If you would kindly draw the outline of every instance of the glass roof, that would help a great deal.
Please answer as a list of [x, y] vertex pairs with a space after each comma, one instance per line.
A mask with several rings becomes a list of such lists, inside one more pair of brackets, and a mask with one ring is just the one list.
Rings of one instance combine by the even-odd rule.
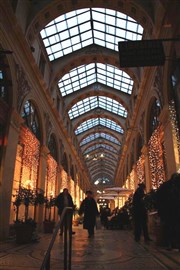
[[110, 135], [106, 133], [94, 133], [96, 134], [92, 134], [83, 139], [81, 143], [80, 142], [80, 146], [82, 146], [94, 140], [99, 139], [99, 141], [104, 140], [104, 139], [114, 143], [115, 144], [120, 145], [120, 143], [117, 139]]
[[[103, 166], [105, 169], [106, 164], [110, 165], [110, 166], [114, 167], [115, 165], [114, 161], [118, 161], [117, 160], [114, 155], [113, 153], [113, 156], [111, 152], [109, 155], [105, 149], [103, 152], [104, 158], [99, 158], [101, 159], [96, 160], [96, 164], [99, 164], [99, 166]], [[92, 153], [86, 154], [85, 158], [88, 165], [88, 167], [90, 167], [94, 166], [94, 160], [91, 158], [95, 157], [90, 155], [93, 154], [98, 154], [96, 150], [96, 153], [95, 151]]]
[[101, 83], [115, 89], [119, 90], [128, 94], [131, 94], [132, 92], [133, 85], [133, 81], [127, 73], [111, 65], [99, 63], [92, 63], [87, 65], [83, 65], [73, 69], [68, 73], [63, 76], [59, 82], [58, 85], [61, 92], [62, 96], [65, 96], [72, 93], [80, 90], [85, 87], [94, 83], [97, 82]]
[[84, 152], [83, 154], [85, 155], [93, 151], [98, 149], [103, 151], [103, 149], [105, 149], [113, 153], [117, 154], [118, 152], [115, 148], [106, 144], [94, 144], [94, 145], [90, 147], [85, 151]]
[[128, 40], [141, 40], [142, 38], [143, 30], [142, 26], [138, 24], [135, 20], [128, 16], [120, 12], [108, 9], [100, 8], [87, 8], [85, 9], [81, 9], [69, 12], [58, 17], [54, 20], [49, 23], [40, 33], [47, 51], [48, 56], [51, 61], [58, 58], [73, 52], [82, 48], [92, 44], [96, 44], [113, 50], [118, 51], [118, 42]]
[[75, 130], [75, 134], [77, 135], [90, 129], [95, 127], [100, 126], [106, 127], [113, 130], [118, 132], [119, 133], [123, 134], [124, 131], [123, 130], [120, 126], [115, 123], [115, 121], [110, 120], [106, 118], [94, 118], [87, 120], [80, 124], [78, 128]]
[[[47, 25], [40, 33], [50, 61], [57, 59], [93, 44], [101, 46], [100, 51], [103, 47], [111, 50], [118, 51], [118, 41], [141, 40], [143, 33], [143, 27], [130, 17], [117, 11], [101, 8], [84, 8], [61, 15]], [[108, 64], [96, 63], [90, 63], [90, 64], [78, 66], [65, 75], [59, 80], [58, 84], [62, 97], [69, 95], [78, 91], [83, 91], [85, 87], [90, 86], [94, 91], [94, 85], [99, 83], [108, 87], [130, 95], [132, 94], [133, 86], [133, 81], [128, 74], [114, 66]], [[118, 160], [120, 142], [114, 137], [104, 130], [104, 128], [117, 132], [117, 138], [124, 133], [123, 128], [114, 121], [107, 118], [95, 117], [81, 123], [75, 131], [76, 135], [86, 131], [92, 129], [94, 133], [87, 136], [81, 141], [80, 146], [85, 145], [90, 142], [94, 145], [85, 150], [85, 154], [95, 151], [103, 150], [104, 157], [103, 159], [104, 165], [101, 174], [106, 174], [106, 168], [107, 164]], [[71, 120], [89, 112], [95, 113], [92, 111], [100, 108], [112, 113], [115, 117], [119, 116], [127, 118], [127, 111], [124, 106], [114, 99], [105, 96], [99, 95], [101, 90], [95, 89], [100, 92], [98, 95], [85, 98], [79, 101], [71, 107], [68, 113]], [[114, 147], [107, 145], [108, 141], [114, 143]], [[89, 163], [89, 170], [93, 164]], [[86, 161], [89, 162], [88, 158]]]
[[111, 112], [115, 114], [117, 114], [123, 117], [127, 117], [127, 111], [120, 103], [115, 100], [105, 96], [93, 96], [81, 100], [74, 105], [68, 112], [70, 119], [73, 119], [87, 112], [96, 108], [101, 108]]

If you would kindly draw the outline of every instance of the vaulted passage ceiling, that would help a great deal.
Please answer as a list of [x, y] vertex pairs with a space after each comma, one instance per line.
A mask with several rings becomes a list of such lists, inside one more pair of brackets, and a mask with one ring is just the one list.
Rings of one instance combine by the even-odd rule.
[[[65, 102], [67, 112], [70, 118], [82, 152], [90, 174], [92, 183], [97, 184], [112, 184], [114, 179], [117, 166], [121, 156], [121, 150], [123, 141], [125, 122], [129, 115], [129, 100], [134, 88], [134, 82], [129, 74], [108, 62], [101, 61], [100, 57], [83, 64], [78, 65], [59, 78], [58, 84], [59, 90]], [[118, 52], [118, 41], [138, 40], [142, 40], [143, 28], [135, 20], [124, 14], [113, 10], [100, 8], [86, 8], [73, 11], [60, 16], [45, 26], [40, 33], [49, 58], [54, 68], [58, 66], [62, 68], [69, 55], [72, 59], [74, 54], [80, 54], [86, 47], [101, 54], [109, 56]]]

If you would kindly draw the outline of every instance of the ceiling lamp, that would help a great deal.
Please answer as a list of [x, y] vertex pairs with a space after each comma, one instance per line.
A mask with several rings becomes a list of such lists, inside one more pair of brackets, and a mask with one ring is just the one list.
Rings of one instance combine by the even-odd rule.
[[87, 154], [85, 157], [87, 159], [92, 159], [94, 161], [103, 159], [105, 157], [104, 153], [101, 153], [92, 155]]

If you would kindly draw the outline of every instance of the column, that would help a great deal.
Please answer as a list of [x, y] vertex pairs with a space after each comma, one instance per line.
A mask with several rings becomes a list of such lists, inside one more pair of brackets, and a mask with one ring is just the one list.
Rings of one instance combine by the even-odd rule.
[[[38, 188], [39, 188], [45, 191], [45, 184], [46, 174], [47, 162], [47, 158], [49, 151], [49, 149], [44, 145], [43, 145], [40, 150], [40, 157], [39, 166], [38, 183]], [[37, 215], [36, 215], [38, 226], [38, 230], [41, 231], [43, 230], [44, 212], [44, 205], [38, 205], [37, 210]]]
[[7, 238], [9, 233], [9, 225], [10, 213], [12, 194], [13, 181], [14, 177], [14, 172], [16, 156], [17, 146], [20, 132], [20, 128], [23, 121], [23, 120], [16, 111], [12, 111], [10, 123], [6, 141], [6, 144], [4, 154], [2, 161], [2, 167], [1, 176], [2, 176], [0, 184], [0, 235], [0, 239], [3, 239], [2, 240]]
[[141, 151], [144, 157], [145, 174], [146, 190], [148, 193], [151, 189], [152, 185], [151, 180], [151, 176], [149, 163], [148, 150], [148, 146], [146, 145], [144, 145]]
[[135, 191], [138, 185], [137, 172], [137, 165], [133, 165], [134, 175], [134, 189]]
[[57, 172], [57, 180], [56, 195], [58, 195], [60, 193], [62, 185], [62, 175], [63, 167], [60, 165], [58, 165]]

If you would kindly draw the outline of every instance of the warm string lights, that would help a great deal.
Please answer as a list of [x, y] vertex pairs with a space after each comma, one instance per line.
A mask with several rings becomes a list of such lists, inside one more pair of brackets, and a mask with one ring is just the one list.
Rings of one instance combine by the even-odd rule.
[[66, 171], [63, 169], [61, 172], [61, 189], [67, 188], [68, 186], [68, 177]]
[[40, 150], [40, 144], [35, 135], [31, 133], [31, 131], [27, 128], [23, 128], [22, 130], [21, 139], [20, 143], [23, 145], [22, 158], [22, 171], [21, 178], [20, 183], [21, 181], [21, 186], [23, 186], [30, 189], [36, 188], [37, 178], [38, 168], [39, 164]]
[[51, 198], [55, 197], [56, 193], [56, 189], [57, 173], [57, 163], [49, 153], [47, 161], [47, 167], [46, 188], [45, 192], [46, 196], [48, 199]]
[[134, 190], [135, 190], [135, 173], [134, 169], [133, 169], [130, 174], [129, 183], [129, 187], [127, 188]]
[[80, 206], [80, 190], [78, 184], [76, 184], [76, 204], [79, 209]]
[[169, 106], [170, 118], [172, 129], [173, 136], [173, 140], [175, 148], [175, 152], [177, 149], [177, 158], [179, 159], [178, 161], [180, 164], [180, 133], [178, 125], [177, 116], [174, 102], [175, 101], [171, 100]]
[[145, 178], [145, 174], [144, 159], [144, 155], [141, 155], [141, 156], [137, 162], [136, 170], [137, 174], [138, 183], [140, 183], [144, 182]]
[[71, 178], [70, 181], [70, 191], [69, 191], [73, 199], [74, 199], [75, 195], [75, 190], [74, 186], [75, 184], [73, 180]]
[[151, 175], [152, 187], [153, 189], [157, 189], [165, 180], [165, 173], [163, 161], [163, 150], [160, 137], [160, 127], [158, 127], [153, 133], [150, 139], [148, 144], [149, 154], [149, 159]]

